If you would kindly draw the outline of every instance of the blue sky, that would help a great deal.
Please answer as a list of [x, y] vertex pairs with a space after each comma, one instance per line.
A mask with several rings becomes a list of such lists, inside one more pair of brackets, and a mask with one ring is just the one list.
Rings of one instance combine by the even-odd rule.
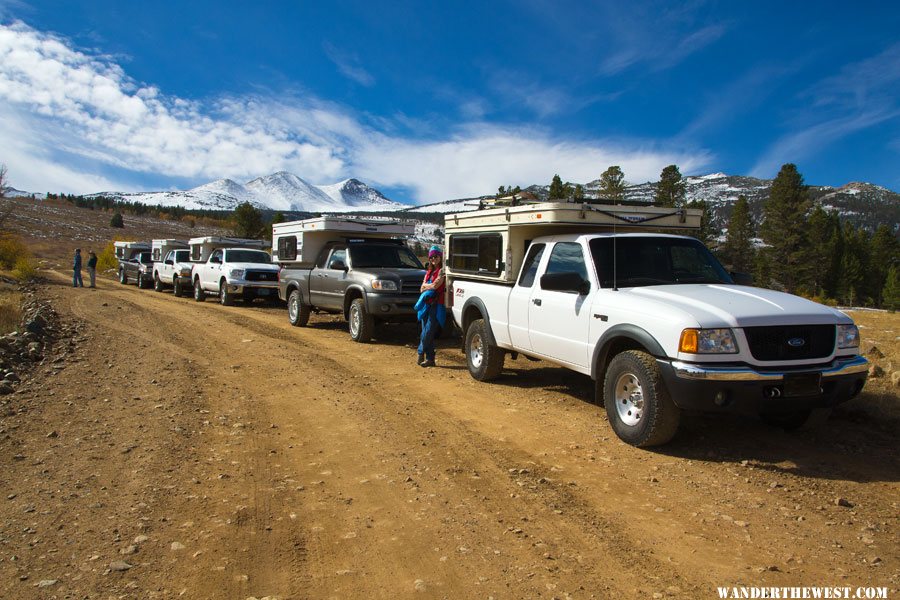
[[675, 163], [686, 176], [716, 172], [772, 178], [784, 162], [795, 162], [808, 183], [827, 186], [866, 180], [898, 191], [900, 181], [900, 4], [889, 2], [577, 2], [528, 0], [483, 2], [343, 1], [311, 2], [162, 2], [0, 0], [0, 163], [6, 163], [12, 186], [30, 191], [90, 192], [184, 189], [225, 177], [241, 182], [282, 169], [319, 185], [355, 176], [400, 202], [421, 203], [494, 192], [499, 185], [548, 183], [554, 174], [577, 184], [597, 179], [609, 165], [621, 165], [629, 182], [656, 181], [663, 167]]

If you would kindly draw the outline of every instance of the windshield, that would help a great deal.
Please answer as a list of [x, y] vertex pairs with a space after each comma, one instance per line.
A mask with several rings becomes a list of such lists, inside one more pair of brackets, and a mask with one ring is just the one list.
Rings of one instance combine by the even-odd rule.
[[227, 250], [225, 258], [227, 262], [238, 263], [271, 263], [271, 258], [266, 252], [258, 250], [242, 249], [236, 249], [232, 250]]
[[151, 252], [142, 252], [138, 257], [138, 261], [143, 264], [153, 264]]
[[384, 245], [366, 244], [353, 246], [349, 248], [351, 263], [355, 269], [366, 268], [400, 268], [423, 269], [422, 263], [404, 246], [398, 245]]
[[190, 250], [177, 250], [174, 255], [174, 262], [190, 262]]
[[733, 283], [731, 277], [705, 246], [696, 239], [652, 237], [617, 237], [614, 248], [613, 237], [591, 239], [590, 246], [601, 288], [613, 288], [613, 256], [616, 256], [615, 280], [618, 287], [630, 287], [698, 283]]

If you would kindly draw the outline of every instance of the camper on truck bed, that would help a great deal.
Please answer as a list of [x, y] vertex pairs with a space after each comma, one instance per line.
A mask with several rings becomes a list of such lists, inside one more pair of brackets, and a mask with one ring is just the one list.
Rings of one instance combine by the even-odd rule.
[[771, 424], [790, 429], [825, 419], [833, 406], [857, 396], [866, 381], [868, 362], [859, 353], [859, 333], [852, 320], [840, 311], [785, 293], [736, 284], [746, 277], [727, 272], [698, 239], [659, 232], [699, 228], [700, 210], [544, 203], [529, 206], [446, 215], [447, 302], [464, 335], [464, 351], [471, 376], [483, 382], [499, 377], [506, 358], [521, 355], [549, 361], [594, 378], [597, 398], [603, 400], [611, 427], [622, 440], [640, 447], [666, 443], [676, 434], [682, 409], [757, 414]]
[[351, 339], [360, 342], [369, 342], [374, 335], [376, 324], [390, 322], [416, 322], [416, 314], [413, 308], [419, 296], [419, 289], [425, 272], [421, 263], [408, 248], [405, 241], [414, 233], [414, 225], [387, 221], [328, 218], [317, 218], [273, 225], [273, 257], [282, 267], [278, 297], [287, 301], [289, 322], [296, 326], [306, 326], [312, 311], [340, 314], [347, 320]]
[[150, 244], [145, 242], [137, 242], [117, 241], [113, 243], [118, 263], [118, 279], [120, 283], [126, 284], [133, 281], [141, 289], [152, 286], [152, 269], [153, 263]]
[[153, 276], [153, 284], [156, 291], [161, 292], [170, 287], [174, 287], [176, 296], [181, 296], [185, 289], [190, 289], [191, 273], [190, 252], [188, 243], [184, 240], [162, 239], [153, 239], [152, 244]]

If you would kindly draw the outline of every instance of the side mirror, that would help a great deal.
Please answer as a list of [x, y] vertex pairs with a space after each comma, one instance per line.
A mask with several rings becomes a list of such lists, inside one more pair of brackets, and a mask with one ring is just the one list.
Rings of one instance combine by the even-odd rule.
[[575, 272], [562, 272], [543, 275], [540, 279], [540, 285], [543, 290], [554, 291], [558, 291], [583, 295], [587, 294], [590, 290], [590, 282], [582, 278], [581, 275]]
[[173, 260], [169, 259], [164, 261], [164, 264], [169, 265], [174, 265], [174, 264]]
[[331, 268], [337, 270], [341, 270], [346, 271], [349, 269], [343, 261], [335, 261], [331, 263]]
[[731, 272], [730, 274], [735, 284], [739, 285], [752, 286], [753, 284], [753, 279], [752, 275], [745, 273], [735, 272]]

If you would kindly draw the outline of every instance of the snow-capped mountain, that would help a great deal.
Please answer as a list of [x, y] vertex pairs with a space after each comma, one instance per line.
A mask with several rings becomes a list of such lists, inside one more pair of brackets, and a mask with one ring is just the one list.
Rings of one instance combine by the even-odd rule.
[[184, 191], [126, 193], [118, 192], [101, 192], [91, 196], [102, 196], [150, 205], [179, 206], [187, 209], [232, 210], [241, 203], [248, 202], [259, 208], [280, 211], [303, 212], [330, 212], [396, 210], [406, 208], [406, 205], [391, 201], [377, 190], [356, 179], [349, 179], [330, 185], [316, 186], [291, 173], [278, 172], [241, 184], [230, 179], [218, 180]]

